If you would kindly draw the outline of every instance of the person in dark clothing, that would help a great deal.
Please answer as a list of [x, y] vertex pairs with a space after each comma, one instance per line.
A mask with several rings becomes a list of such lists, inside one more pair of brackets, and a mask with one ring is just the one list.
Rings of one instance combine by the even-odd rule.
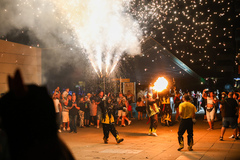
[[85, 110], [84, 97], [80, 97], [78, 104], [78, 107], [80, 107], [79, 114], [79, 120], [80, 118], [79, 126], [82, 128], [84, 128], [84, 118]]
[[108, 142], [109, 134], [110, 131], [112, 134], [115, 138], [117, 142], [118, 143], [122, 142], [124, 139], [119, 137], [119, 135], [116, 129], [115, 130], [114, 121], [114, 107], [112, 101], [113, 100], [109, 97], [103, 102], [105, 103], [100, 103], [100, 105], [102, 116], [101, 120], [103, 128], [103, 132], [104, 136], [103, 139], [105, 144], [109, 143]]
[[[70, 133], [74, 131], [76, 134], [77, 132], [77, 120], [78, 110], [81, 109], [77, 106], [76, 95], [73, 95], [72, 98], [71, 104], [70, 101], [69, 104], [70, 102], [69, 107], [69, 111], [70, 127], [70, 131], [69, 131]], [[71, 108], [70, 106], [71, 105]]]
[[220, 107], [221, 111], [222, 119], [222, 125], [221, 132], [220, 141], [223, 141], [223, 138], [226, 128], [228, 128], [230, 124], [233, 130], [233, 134], [235, 138], [235, 140], [238, 140], [237, 133], [237, 121], [236, 116], [238, 105], [236, 100], [234, 99], [233, 98], [233, 93], [231, 92], [228, 93], [228, 98], [225, 100], [221, 101]]

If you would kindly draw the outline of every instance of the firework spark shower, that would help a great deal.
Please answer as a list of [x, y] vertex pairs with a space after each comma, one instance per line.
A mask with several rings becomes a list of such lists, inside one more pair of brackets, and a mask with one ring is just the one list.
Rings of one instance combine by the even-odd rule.
[[130, 1], [118, 0], [113, 1], [111, 0], [67, 0], [69, 1], [61, 0], [15, 0], [11, 2], [4, 0], [3, 5], [4, 9], [0, 9], [3, 13], [2, 15], [6, 20], [10, 18], [10, 21], [6, 21], [6, 25], [0, 27], [3, 32], [7, 32], [9, 28], [8, 26], [12, 26], [19, 29], [26, 27], [34, 31], [38, 38], [45, 41], [48, 44], [52, 45], [56, 36], [67, 44], [73, 44], [78, 47], [83, 49], [93, 66], [96, 72], [100, 75], [103, 73], [110, 74], [115, 67], [118, 61], [124, 52], [130, 55], [135, 55], [141, 52], [140, 42], [142, 35], [138, 21], [134, 20], [128, 10], [127, 11]]

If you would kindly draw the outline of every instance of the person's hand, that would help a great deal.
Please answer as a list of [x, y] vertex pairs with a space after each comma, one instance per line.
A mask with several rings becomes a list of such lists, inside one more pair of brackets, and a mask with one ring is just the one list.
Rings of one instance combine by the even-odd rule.
[[193, 124], [194, 124], [198, 121], [194, 118], [193, 120], [192, 118]]

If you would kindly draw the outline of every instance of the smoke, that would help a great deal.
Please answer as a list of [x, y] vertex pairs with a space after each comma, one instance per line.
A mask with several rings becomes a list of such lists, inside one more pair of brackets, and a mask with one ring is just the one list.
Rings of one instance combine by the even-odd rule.
[[[79, 54], [85, 54], [91, 62], [95, 70], [99, 75], [104, 73], [109, 74], [114, 69], [122, 55], [126, 53], [131, 55], [135, 55], [141, 53], [140, 41], [142, 34], [138, 21], [134, 20], [129, 11], [129, 3], [132, 1], [124, 0], [67, 0], [10, 0], [1, 0], [0, 5], [0, 18], [2, 23], [0, 25], [0, 35], [5, 35], [13, 29], [29, 28], [35, 35], [41, 41], [49, 48], [56, 48], [64, 46], [73, 46], [80, 49], [81, 47], [81, 52], [77, 52], [75, 56], [80, 56]], [[68, 56], [63, 55], [60, 62], [63, 63], [64, 60], [69, 61]], [[61, 54], [67, 54], [70, 52], [63, 52]]]

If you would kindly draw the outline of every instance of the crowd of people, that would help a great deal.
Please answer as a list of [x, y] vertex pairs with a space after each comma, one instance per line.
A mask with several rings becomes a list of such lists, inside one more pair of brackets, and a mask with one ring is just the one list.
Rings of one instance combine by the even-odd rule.
[[107, 100], [112, 100], [108, 102], [113, 106], [114, 119], [116, 120], [116, 125], [120, 124], [120, 126], [124, 127], [131, 124], [132, 112], [132, 108], [131, 106], [134, 100], [132, 95], [129, 91], [125, 97], [121, 92], [117, 97], [110, 93], [108, 95], [104, 95], [102, 91], [97, 94], [93, 94], [89, 93], [85, 96], [76, 95], [76, 93], [69, 94], [69, 88], [65, 89], [65, 90], [62, 94], [58, 86], [54, 92], [52, 96], [54, 104], [57, 117], [57, 123], [59, 127], [58, 132], [66, 131], [73, 132], [77, 133], [77, 126], [83, 128], [93, 126], [99, 128], [101, 123], [101, 119], [103, 112], [101, 106], [101, 102], [107, 102]]
[[[183, 92], [175, 92], [173, 97], [169, 94], [164, 94], [160, 95], [148, 93], [147, 95], [138, 97], [136, 102], [137, 120], [149, 119], [148, 123], [150, 123], [148, 136], [157, 136], [157, 132], [158, 121], [160, 120], [161, 124], [167, 126], [172, 125], [172, 113], [175, 112], [175, 124], [180, 121], [179, 132], [178, 131], [179, 138], [180, 150], [182, 149], [183, 135], [186, 130], [190, 129], [189, 134], [189, 150], [192, 150], [193, 138], [192, 131], [192, 127], [189, 128], [190, 121], [194, 120], [195, 112], [204, 111], [204, 118], [208, 122], [209, 126], [208, 130], [214, 130], [214, 121], [221, 117], [216, 115], [219, 110], [222, 120], [222, 126], [220, 140], [222, 140], [226, 129], [231, 126], [233, 130], [233, 134], [230, 138], [239, 139], [239, 132], [238, 123], [240, 122], [240, 118], [238, 118], [239, 112], [239, 92], [229, 92], [227, 95], [224, 91], [221, 94], [205, 89], [202, 93], [198, 91], [197, 93], [191, 92], [181, 93]], [[112, 113], [115, 124], [124, 127], [131, 124], [131, 119], [133, 116], [132, 112], [133, 108], [134, 96], [129, 91], [126, 96], [120, 93], [117, 97], [110, 93], [106, 96], [102, 91], [98, 94], [91, 94], [89, 93], [85, 96], [77, 96], [74, 92], [72, 95], [68, 94], [69, 90], [68, 88], [61, 94], [58, 86], [53, 95], [53, 99], [58, 119], [59, 132], [68, 130], [70, 132], [77, 132], [77, 125], [83, 128], [93, 125], [99, 129], [101, 122], [106, 131], [110, 129], [103, 124], [106, 120], [102, 120], [104, 113], [101, 103], [105, 103], [102, 106], [112, 106], [111, 113]], [[185, 107], [191, 110], [192, 114], [187, 113], [185, 116], [186, 109], [182, 109]], [[107, 138], [103, 141], [107, 143]], [[107, 133], [104, 137], [108, 137]], [[110, 114], [107, 120], [109, 121]], [[112, 135], [116, 136], [116, 133]]]

